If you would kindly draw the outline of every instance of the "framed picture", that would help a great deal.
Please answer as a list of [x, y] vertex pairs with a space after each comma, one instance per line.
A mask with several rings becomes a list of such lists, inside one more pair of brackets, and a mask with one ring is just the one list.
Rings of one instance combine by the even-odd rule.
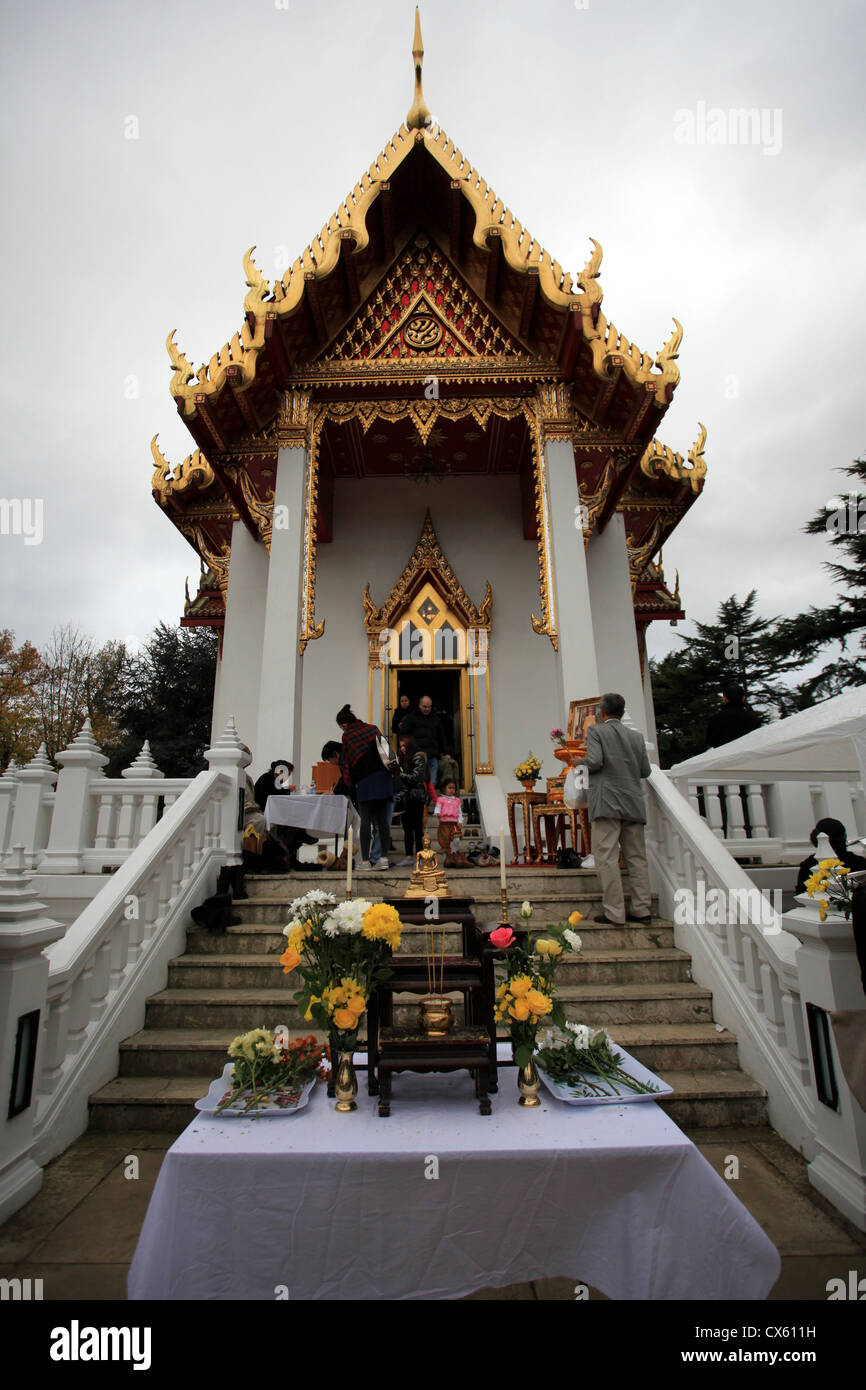
[[571, 701], [569, 707], [567, 735], [568, 739], [578, 741], [585, 746], [588, 728], [596, 722], [596, 709], [601, 699], [599, 695], [594, 697]]

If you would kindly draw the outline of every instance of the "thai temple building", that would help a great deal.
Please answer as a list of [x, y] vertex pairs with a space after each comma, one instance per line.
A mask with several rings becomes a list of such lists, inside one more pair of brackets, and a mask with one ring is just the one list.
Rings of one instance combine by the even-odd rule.
[[550, 727], [565, 725], [570, 701], [613, 689], [624, 694], [630, 719], [655, 739], [645, 637], [649, 622], [683, 618], [678, 586], [671, 593], [661, 566], [661, 548], [702, 491], [704, 428], [686, 458], [656, 438], [679, 379], [680, 323], [654, 358], [629, 341], [602, 312], [602, 248], [597, 242], [574, 280], [507, 208], [446, 133], [431, 123], [421, 86], [423, 47], [416, 13], [415, 98], [406, 120], [293, 266], [271, 284], [248, 253], [244, 258], [247, 286], [240, 329], [197, 373], [170, 334], [171, 392], [196, 449], [173, 470], [154, 441], [153, 497], [200, 557], [203, 578], [182, 623], [212, 626], [222, 638], [212, 722], [218, 732], [232, 714], [259, 770], [277, 756], [290, 756], [305, 782], [344, 701], [387, 733], [399, 693], [428, 694], [453, 722], [463, 790], [477, 788], [482, 809], [502, 806], [502, 781], [531, 749], [543, 757]]

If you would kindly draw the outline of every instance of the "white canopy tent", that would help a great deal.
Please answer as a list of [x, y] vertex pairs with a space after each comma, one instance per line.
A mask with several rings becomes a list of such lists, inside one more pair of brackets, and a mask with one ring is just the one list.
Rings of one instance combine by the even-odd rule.
[[721, 747], [713, 748], [673, 766], [667, 773], [673, 780], [723, 777], [725, 781], [808, 780], [818, 777], [826, 781], [861, 780], [866, 789], [866, 688], [865, 684], [772, 724], [767, 725]]

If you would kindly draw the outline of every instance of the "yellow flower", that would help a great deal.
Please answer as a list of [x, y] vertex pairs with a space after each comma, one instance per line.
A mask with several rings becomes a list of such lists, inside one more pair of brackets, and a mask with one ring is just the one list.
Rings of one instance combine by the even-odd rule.
[[822, 902], [819, 907], [819, 913], [820, 921], [823, 922], [826, 920], [828, 910], [825, 902]]
[[336, 1009], [333, 1015], [333, 1020], [337, 1028], [346, 1031], [354, 1031], [357, 1026], [358, 1020], [357, 1016], [347, 1008]]
[[831, 858], [819, 861], [818, 866], [819, 870], [828, 870], [840, 865], [842, 861], [837, 858]]
[[576, 927], [582, 919], [582, 914], [576, 910], [571, 913], [568, 919], [568, 922], [571, 927]]
[[384, 940], [393, 952], [398, 949], [401, 940], [402, 924], [396, 909], [384, 903], [379, 903], [371, 906], [364, 914], [362, 921], [362, 935], [369, 940]]
[[845, 866], [841, 866], [836, 871], [839, 876], [843, 876], [849, 874], [851, 871], [849, 867]]
[[530, 1008], [526, 999], [518, 997], [509, 1011], [512, 1017], [518, 1021], [524, 1021], [528, 1019], [530, 1014]]
[[515, 998], [519, 999], [527, 995], [531, 987], [531, 980], [526, 976], [520, 976], [514, 978], [509, 981], [510, 991]]
[[550, 997], [535, 989], [531, 989], [526, 998], [527, 1004], [535, 1015], [543, 1016], [551, 1012], [553, 1006]]
[[507, 991], [507, 985], [504, 981], [497, 989], [496, 994], [497, 999], [501, 999], [505, 995]]
[[346, 1010], [351, 1013], [357, 1018], [361, 1016], [364, 1012], [366, 1007], [366, 1001], [362, 995], [356, 994], [349, 998], [346, 1004]]
[[280, 958], [280, 963], [282, 964], [284, 973], [288, 974], [297, 967], [300, 963], [301, 958], [297, 951], [289, 947]]
[[308, 1022], [312, 1020], [312, 1006], [317, 1003], [323, 1002], [322, 997], [313, 995], [311, 995], [310, 1003], [305, 1013], [304, 1018]]
[[535, 949], [542, 956], [547, 955], [551, 944], [551, 942], [546, 939], [537, 940]]

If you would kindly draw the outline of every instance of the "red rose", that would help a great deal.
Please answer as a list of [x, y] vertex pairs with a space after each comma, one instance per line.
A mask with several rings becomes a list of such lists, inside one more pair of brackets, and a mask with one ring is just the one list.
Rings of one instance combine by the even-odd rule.
[[503, 926], [498, 928], [489, 935], [489, 940], [492, 945], [498, 948], [504, 948], [510, 946], [515, 939], [514, 933], [510, 927]]

